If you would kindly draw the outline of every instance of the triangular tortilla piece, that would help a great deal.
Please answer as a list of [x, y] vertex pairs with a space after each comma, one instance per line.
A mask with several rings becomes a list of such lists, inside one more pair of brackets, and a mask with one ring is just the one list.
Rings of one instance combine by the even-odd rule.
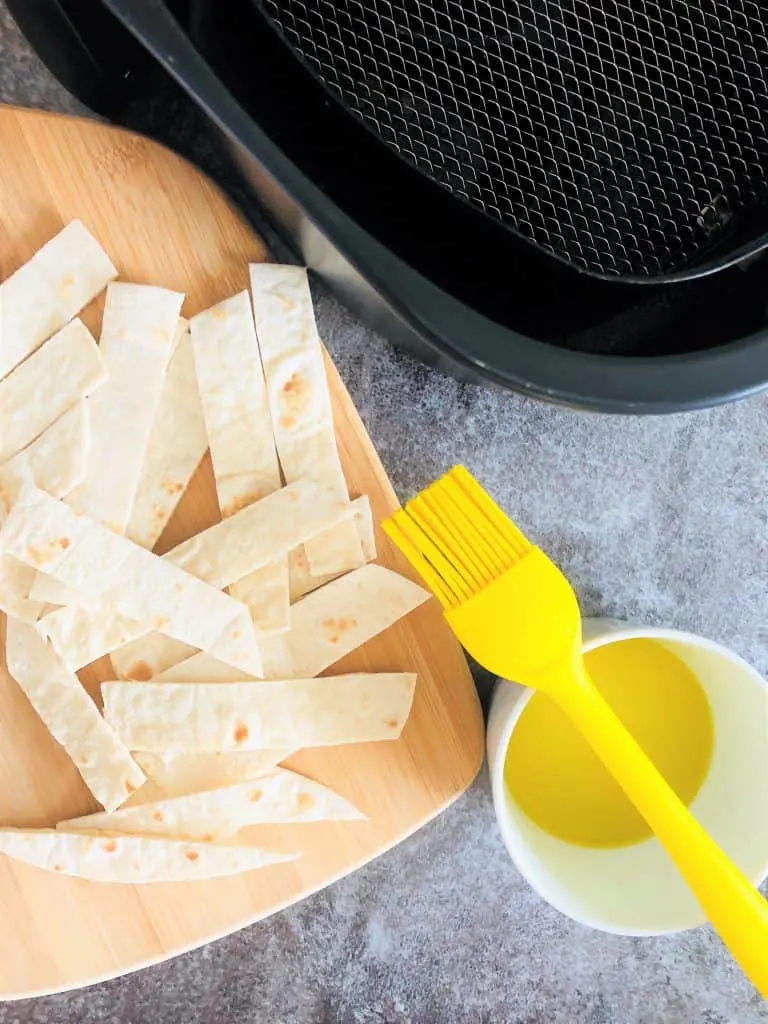
[[[290, 603], [295, 603], [299, 599], [338, 577], [342, 572], [318, 576], [311, 573], [304, 546], [297, 546], [288, 555]], [[365, 564], [376, 559], [376, 546], [374, 528], [370, 500], [364, 495], [353, 500], [350, 505], [362, 548]]]
[[[218, 501], [224, 519], [279, 489], [281, 485], [281, 475], [275, 447], [269, 405], [248, 292], [244, 291], [193, 317], [191, 325], [197, 377], [211, 453]], [[257, 637], [286, 631], [289, 626], [289, 596], [287, 554], [232, 584], [230, 593], [249, 607]]]
[[275, 769], [252, 780], [188, 795], [118, 810], [111, 814], [97, 813], [62, 822], [56, 827], [69, 831], [78, 830], [118, 832], [122, 834], [157, 834], [173, 838], [210, 842], [221, 842], [232, 838], [244, 828], [260, 824], [281, 824], [326, 821], [365, 820], [366, 816], [346, 800], [324, 786], [287, 769]]
[[97, 882], [117, 883], [186, 882], [236, 874], [294, 860], [298, 854], [265, 851], [254, 847], [180, 841], [162, 837], [128, 836], [41, 829], [35, 830], [0, 828], [0, 852], [11, 858], [47, 871], [78, 877]]
[[0, 468], [0, 480], [11, 475], [15, 478], [31, 478], [37, 486], [57, 498], [62, 498], [85, 478], [90, 426], [88, 400], [79, 402], [52, 424], [29, 445], [20, 451]]
[[26, 263], [0, 285], [0, 380], [47, 339], [71, 320], [117, 276], [117, 271], [102, 248], [80, 221], [72, 221], [47, 243]]
[[115, 282], [108, 285], [99, 347], [110, 378], [91, 403], [92, 433], [86, 479], [67, 496], [67, 503], [78, 512], [86, 514], [119, 533], [125, 532], [136, 493], [153, 423], [174, 341], [183, 295], [153, 286]]
[[80, 320], [73, 320], [0, 382], [0, 464], [5, 463], [32, 442], [80, 400], [103, 386], [107, 378], [106, 368], [94, 339]]
[[131, 749], [176, 752], [250, 750], [293, 746], [297, 748], [397, 739], [410, 713], [416, 679], [415, 674], [404, 673], [347, 675], [310, 680], [216, 683], [137, 683], [107, 682], [102, 685], [105, 718]]
[[7, 620], [6, 658], [8, 671], [21, 687], [45, 725], [71, 758], [96, 800], [108, 811], [114, 810], [144, 783], [145, 776], [128, 751], [105, 721], [75, 675], [68, 670], [51, 646], [45, 642], [32, 625], [11, 618]]
[[[348, 499], [347, 487], [337, 449], [331, 404], [322, 349], [316, 326], [306, 270], [297, 267], [262, 264], [250, 264], [250, 278], [257, 334], [268, 391], [276, 447], [286, 482], [308, 477], [332, 487], [340, 498]], [[351, 570], [363, 564], [363, 553], [356, 529], [351, 522], [334, 527], [331, 536], [321, 535], [307, 544], [307, 555], [312, 573], [322, 575]]]
[[[40, 569], [69, 586], [101, 596], [105, 607], [201, 649], [215, 652], [216, 657], [249, 673], [258, 673], [258, 653], [247, 609], [219, 590], [118, 535], [87, 516], [75, 514], [71, 509], [28, 483], [0, 530], [0, 552]], [[39, 626], [55, 643], [58, 652], [70, 667], [75, 667], [61, 635], [54, 636], [49, 620], [59, 612], [41, 619]]]
[[182, 319], [180, 323], [184, 330], [169, 365], [153, 424], [139, 482], [126, 531], [128, 537], [147, 549], [153, 549], [187, 488], [208, 446], [194, 366], [194, 360], [187, 322]]
[[0, 611], [25, 623], [35, 623], [45, 611], [46, 606], [40, 602], [31, 600], [29, 594], [36, 576], [35, 569], [6, 556], [0, 556]]
[[[162, 558], [217, 587], [226, 587], [245, 574], [257, 571], [278, 557], [283, 558], [295, 545], [349, 514], [347, 503], [339, 501], [330, 490], [309, 481], [297, 481], [236, 513], [177, 546]], [[150, 678], [192, 653], [154, 637], [145, 645], [141, 638], [135, 643], [128, 642], [143, 636], [143, 630], [133, 635], [126, 633], [120, 642], [107, 645], [101, 640], [107, 633], [112, 640], [115, 636], [114, 620], [109, 621], [102, 613], [67, 615], [68, 627], [81, 640], [80, 656], [87, 655], [89, 662], [111, 650], [114, 669], [121, 678]], [[141, 677], [131, 667], [140, 664]], [[114, 650], [124, 644], [126, 650]]]
[[339, 578], [310, 594], [291, 606], [291, 630], [287, 633], [260, 641], [264, 679], [289, 679], [315, 676], [429, 599], [429, 593], [411, 580], [379, 565], [369, 564]]
[[293, 754], [294, 750], [237, 751], [224, 753], [167, 754], [135, 751], [132, 755], [147, 777], [145, 785], [123, 804], [123, 808], [143, 805], [150, 802], [180, 797], [249, 781], [273, 768]]

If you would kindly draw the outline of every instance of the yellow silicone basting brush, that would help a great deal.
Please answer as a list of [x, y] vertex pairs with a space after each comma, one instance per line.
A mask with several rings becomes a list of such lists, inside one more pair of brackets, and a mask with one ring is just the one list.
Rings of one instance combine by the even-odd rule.
[[482, 665], [495, 674], [546, 692], [570, 717], [660, 840], [729, 950], [762, 995], [768, 998], [768, 903], [699, 824], [607, 704], [588, 676], [581, 654], [581, 618], [575, 594], [563, 574], [541, 550], [533, 546], [463, 467], [456, 467], [383, 523], [383, 527], [443, 604], [445, 618], [464, 647]]

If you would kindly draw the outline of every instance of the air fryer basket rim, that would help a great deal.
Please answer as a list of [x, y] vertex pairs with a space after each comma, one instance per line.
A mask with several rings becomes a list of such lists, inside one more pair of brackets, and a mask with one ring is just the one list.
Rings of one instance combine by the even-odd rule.
[[198, 104], [227, 138], [257, 161], [279, 189], [292, 198], [318, 230], [431, 348], [482, 378], [534, 397], [596, 411], [623, 413], [660, 413], [699, 409], [750, 395], [768, 387], [768, 330], [710, 350], [669, 357], [621, 357], [574, 352], [537, 341], [495, 323], [442, 291], [376, 240], [328, 199], [282, 152], [232, 96], [160, 0], [146, 0], [139, 6], [127, 0], [102, 0]]

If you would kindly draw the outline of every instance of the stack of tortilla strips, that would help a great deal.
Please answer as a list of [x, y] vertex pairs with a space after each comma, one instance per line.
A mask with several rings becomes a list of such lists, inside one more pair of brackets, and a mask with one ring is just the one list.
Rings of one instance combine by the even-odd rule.
[[[77, 220], [67, 226], [0, 286], [0, 611], [6, 613], [6, 666], [50, 732], [73, 761], [102, 811], [62, 821], [50, 829], [0, 828], [0, 853], [41, 868], [100, 881], [141, 882], [201, 879], [259, 868], [292, 859], [302, 851], [261, 850], [242, 831], [251, 825], [366, 819], [346, 798], [280, 765], [299, 748], [397, 739], [409, 717], [416, 679], [411, 673], [317, 675], [428, 599], [424, 589], [373, 562], [376, 554], [370, 505], [365, 495], [350, 499], [337, 450], [328, 385], [305, 272], [295, 267], [252, 265], [251, 288], [185, 320], [180, 316], [184, 295], [158, 287], [116, 281], [117, 271], [89, 231]], [[222, 520], [159, 557], [151, 552], [208, 449]], [[76, 671], [109, 653], [116, 678], [102, 685], [103, 715], [82, 686]], [[76, 316], [103, 290], [107, 289], [99, 344]]]

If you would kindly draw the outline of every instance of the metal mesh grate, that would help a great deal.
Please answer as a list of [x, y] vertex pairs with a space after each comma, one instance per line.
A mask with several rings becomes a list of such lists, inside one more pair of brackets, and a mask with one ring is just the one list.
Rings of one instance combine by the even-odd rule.
[[763, 3], [738, 0], [430, 0], [256, 0], [293, 49], [340, 100], [404, 158], [461, 198], [538, 244], [587, 269], [603, 273], [651, 275], [679, 269], [724, 234], [735, 215], [766, 199], [768, 171], [768, 12]]

